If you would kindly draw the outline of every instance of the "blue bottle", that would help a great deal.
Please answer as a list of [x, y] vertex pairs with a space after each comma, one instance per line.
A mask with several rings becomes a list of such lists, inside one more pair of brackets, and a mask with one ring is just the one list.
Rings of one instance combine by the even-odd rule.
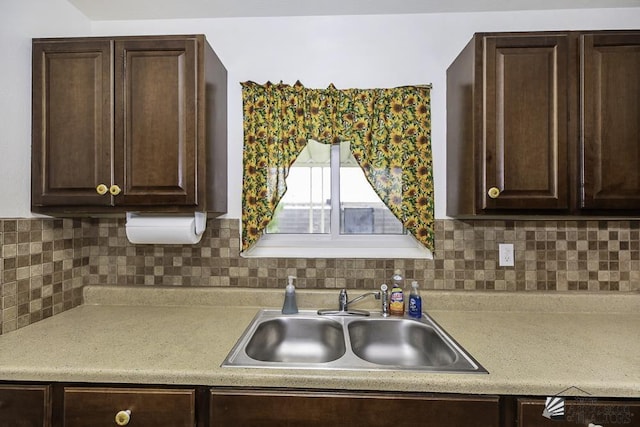
[[422, 302], [421, 297], [419, 293], [418, 287], [418, 283], [414, 280], [411, 284], [411, 289], [409, 297], [408, 312], [408, 316], [415, 318], [422, 318]]

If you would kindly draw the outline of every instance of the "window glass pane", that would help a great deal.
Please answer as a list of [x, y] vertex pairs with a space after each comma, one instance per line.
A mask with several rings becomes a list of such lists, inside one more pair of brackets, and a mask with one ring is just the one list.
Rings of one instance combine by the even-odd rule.
[[341, 234], [403, 234], [404, 230], [402, 223], [397, 219], [380, 199], [371, 186], [351, 153], [348, 143], [341, 143], [340, 152], [340, 190]]
[[290, 169], [287, 181], [287, 191], [281, 200], [267, 229], [267, 233], [290, 234], [323, 234], [330, 233], [331, 202], [330, 151], [330, 146], [313, 141], [309, 142]]

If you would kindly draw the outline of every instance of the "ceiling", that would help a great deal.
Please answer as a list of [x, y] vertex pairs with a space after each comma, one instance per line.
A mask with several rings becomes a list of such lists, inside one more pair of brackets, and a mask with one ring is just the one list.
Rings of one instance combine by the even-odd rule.
[[92, 20], [188, 19], [193, 18], [255, 17], [342, 15], [439, 13], [534, 10], [640, 7], [640, 0], [107, 0], [67, 0]]

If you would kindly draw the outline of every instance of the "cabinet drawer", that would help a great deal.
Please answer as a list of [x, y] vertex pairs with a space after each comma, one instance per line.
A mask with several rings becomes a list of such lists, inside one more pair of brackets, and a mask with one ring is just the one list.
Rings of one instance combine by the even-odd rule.
[[50, 390], [48, 386], [26, 386], [0, 385], [0, 427], [46, 427], [50, 426]]
[[130, 421], [129, 425], [139, 427], [193, 427], [195, 423], [195, 390], [191, 389], [110, 388], [97, 388], [67, 387], [64, 391], [64, 427], [91, 427], [112, 426], [116, 425], [115, 418], [120, 411], [130, 411]]
[[379, 393], [305, 392], [281, 391], [221, 390], [213, 389], [211, 393], [210, 404], [210, 427], [235, 426], [251, 427], [316, 426], [381, 427], [413, 427], [417, 425], [426, 426], [469, 427], [472, 418], [474, 427], [498, 427], [500, 418], [498, 397], [430, 395]]
[[565, 402], [563, 419], [549, 419], [542, 416], [546, 399], [532, 399], [524, 398], [518, 400], [518, 427], [570, 427], [587, 426], [591, 423], [606, 427], [618, 425], [628, 427], [640, 427], [640, 401], [632, 400], [611, 400], [591, 398], [578, 399], [568, 398]]

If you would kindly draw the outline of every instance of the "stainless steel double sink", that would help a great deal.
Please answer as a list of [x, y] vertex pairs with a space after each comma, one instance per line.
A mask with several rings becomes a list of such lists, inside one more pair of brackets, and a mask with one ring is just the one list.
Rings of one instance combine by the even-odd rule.
[[318, 315], [315, 311], [302, 311], [294, 315], [284, 315], [278, 310], [264, 310], [259, 312], [224, 361], [222, 367], [252, 367], [288, 369], [293, 368], [306, 369], [393, 370], [408, 370], [453, 373], [489, 373], [425, 313], [421, 319], [405, 317], [386, 317], [374, 312], [367, 316]]

